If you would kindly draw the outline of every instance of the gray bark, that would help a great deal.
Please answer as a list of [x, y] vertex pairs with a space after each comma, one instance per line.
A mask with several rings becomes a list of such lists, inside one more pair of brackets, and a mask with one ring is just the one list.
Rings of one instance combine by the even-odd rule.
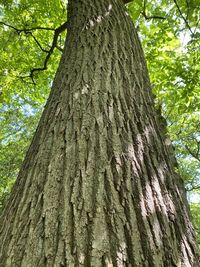
[[63, 54], [48, 101], [33, 140], [0, 221], [0, 267], [59, 267], [63, 266], [108, 267], [132, 266], [137, 267], [197, 267], [199, 258], [193, 229], [190, 222], [182, 184], [174, 169], [174, 157], [171, 152], [171, 146], [160, 125], [158, 117], [155, 112], [148, 75], [141, 47], [136, 32], [121, 0], [94, 0], [86, 1], [70, 0], [68, 6], [68, 33]]

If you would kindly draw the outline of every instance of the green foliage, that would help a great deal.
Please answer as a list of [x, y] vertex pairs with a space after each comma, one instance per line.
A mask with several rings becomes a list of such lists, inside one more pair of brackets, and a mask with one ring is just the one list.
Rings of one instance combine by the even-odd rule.
[[[50, 50], [55, 27], [56, 28], [66, 20], [66, 11], [65, 4], [61, 1], [24, 1], [0, 1], [0, 51], [1, 55], [0, 66], [0, 141], [0, 210], [15, 180], [26, 151], [30, 143], [31, 138], [34, 132], [50, 89], [57, 67], [61, 53], [58, 49], [55, 49], [48, 63], [48, 70], [34, 73], [34, 82], [29, 76], [32, 68], [42, 68], [47, 52], [40, 50]], [[66, 33], [62, 33], [58, 40], [58, 45], [62, 48]], [[49, 28], [52, 30], [36, 29], [39, 27]], [[25, 31], [25, 29], [35, 29]]]
[[197, 241], [200, 246], [200, 226], [199, 228], [200, 220], [200, 203], [196, 204], [191, 204], [190, 207], [191, 210], [193, 223], [195, 230], [197, 238]]
[[4, 201], [9, 193], [12, 186], [15, 180], [26, 151], [30, 143], [30, 141], [40, 115], [40, 111], [33, 106], [29, 104], [25, 101], [16, 97], [15, 102], [14, 100], [10, 103], [5, 103], [1, 105], [0, 110], [1, 114], [0, 125], [1, 129], [0, 136], [0, 163], [0, 211], [2, 207], [4, 202]]
[[[22, 0], [0, 0], [0, 51], [1, 55], [0, 66], [0, 152], [0, 210], [11, 188], [31, 139], [50, 89], [60, 57], [66, 33], [60, 33], [56, 46], [47, 64], [47, 71], [35, 71], [33, 76], [29, 77], [33, 68], [43, 68], [45, 59], [52, 46], [55, 30], [66, 21], [66, 1], [62, 0], [58, 1], [50, 0], [46, 1], [38, 0], [34, 1]], [[128, 6], [129, 13], [135, 24], [141, 39], [149, 69], [153, 90], [156, 96], [156, 105], [158, 109], [162, 108], [162, 114], [168, 125], [168, 131], [172, 139], [179, 164], [179, 170], [185, 181], [186, 188], [190, 193], [195, 192], [200, 194], [200, 175], [199, 171], [200, 151], [200, 137], [199, 133], [200, 127], [200, 56], [198, 52], [200, 43], [199, 16], [199, 0], [172, 0], [148, 1], [134, 0]], [[200, 229], [199, 210], [199, 204], [190, 204], [196, 229]]]

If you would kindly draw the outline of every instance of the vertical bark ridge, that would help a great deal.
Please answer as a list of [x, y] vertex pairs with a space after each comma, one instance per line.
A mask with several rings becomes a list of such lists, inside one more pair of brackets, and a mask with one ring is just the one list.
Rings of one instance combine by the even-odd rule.
[[142, 50], [137, 34], [129, 17], [120, 0], [95, 0], [87, 1], [70, 0], [68, 5], [69, 27], [64, 52], [54, 82], [52, 90], [31, 146], [29, 150], [12, 193], [1, 220], [0, 235], [2, 239], [0, 246], [0, 263], [6, 267], [31, 267], [40, 266], [55, 267], [59, 266], [112, 267], [130, 266], [141, 267], [198, 266], [198, 254], [191, 225], [180, 186], [179, 178], [175, 172], [170, 152], [170, 147], [166, 145], [166, 138], [163, 134], [154, 108], [148, 75]]

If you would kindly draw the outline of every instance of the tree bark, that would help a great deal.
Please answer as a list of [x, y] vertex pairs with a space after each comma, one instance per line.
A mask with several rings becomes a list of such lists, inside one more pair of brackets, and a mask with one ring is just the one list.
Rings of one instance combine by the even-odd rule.
[[0, 267], [59, 267], [63, 266], [108, 267], [132, 266], [137, 267], [198, 267], [199, 258], [193, 229], [191, 225], [182, 183], [174, 168], [174, 157], [169, 140], [165, 135], [154, 107], [148, 75], [141, 46], [132, 22], [125, 9], [121, 0], [94, 0], [86, 1], [70, 0], [68, 4], [68, 33], [63, 54], [48, 101], [33, 140], [0, 221]]

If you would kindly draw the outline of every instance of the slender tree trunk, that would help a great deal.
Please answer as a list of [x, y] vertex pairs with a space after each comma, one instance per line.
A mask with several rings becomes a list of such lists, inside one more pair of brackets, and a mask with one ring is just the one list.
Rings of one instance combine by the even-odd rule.
[[142, 50], [135, 30], [121, 0], [70, 0], [68, 6], [68, 33], [64, 51], [55, 79], [51, 93], [32, 143], [6, 206], [0, 222], [0, 266], [5, 267], [76, 267], [80, 266], [91, 267], [120, 267], [124, 266], [143, 267], [197, 267], [199, 258], [193, 230], [189, 218], [182, 184], [180, 179], [174, 170], [174, 159], [169, 142], [161, 128], [154, 108], [149, 81]]

